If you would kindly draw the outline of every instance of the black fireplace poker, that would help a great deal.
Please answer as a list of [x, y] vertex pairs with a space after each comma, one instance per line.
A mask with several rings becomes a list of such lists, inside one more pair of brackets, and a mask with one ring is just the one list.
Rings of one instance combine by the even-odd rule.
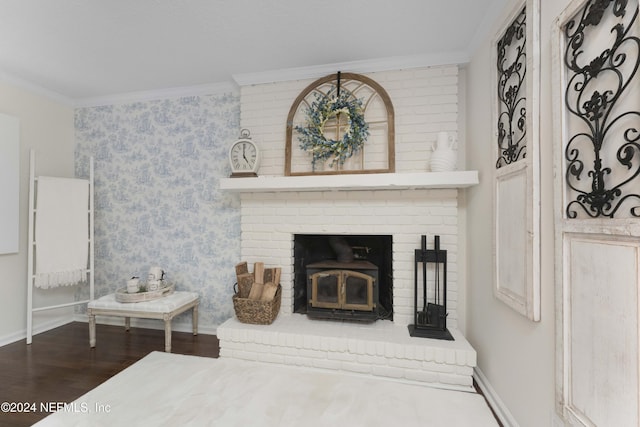
[[[428, 251], [426, 235], [422, 235], [421, 240], [421, 248], [415, 250], [414, 271], [414, 323], [408, 326], [409, 332], [412, 337], [430, 338], [448, 340], [454, 340], [446, 325], [447, 311], [446, 306], [447, 284], [447, 251], [440, 249], [440, 236], [434, 236], [434, 249]], [[427, 272], [433, 270], [434, 276], [432, 292], [429, 292]], [[422, 303], [419, 308], [419, 297], [420, 293], [422, 297]], [[419, 275], [422, 271], [421, 281]], [[428, 266], [432, 265], [431, 270]]]

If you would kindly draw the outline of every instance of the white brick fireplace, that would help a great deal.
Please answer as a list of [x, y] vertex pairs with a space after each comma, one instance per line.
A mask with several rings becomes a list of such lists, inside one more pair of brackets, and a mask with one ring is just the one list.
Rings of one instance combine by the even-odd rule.
[[[281, 164], [286, 116], [293, 99], [311, 80], [241, 87], [242, 124], [261, 143], [264, 156], [259, 178], [223, 179], [219, 188], [240, 193], [241, 209], [241, 259], [250, 262], [263, 261], [267, 267], [281, 266], [282, 302], [280, 314], [273, 324], [265, 326], [240, 324], [234, 317], [217, 328], [221, 356], [354, 372], [429, 383], [441, 387], [471, 389], [476, 353], [459, 331], [458, 325], [463, 279], [460, 274], [460, 243], [466, 239], [460, 235], [461, 209], [458, 193], [465, 187], [477, 183], [477, 172], [463, 171], [436, 173], [425, 172], [430, 151], [426, 148], [440, 130], [457, 132], [457, 66], [447, 66], [414, 71], [378, 73], [369, 75], [383, 85], [392, 98], [396, 112], [396, 174], [295, 177], [283, 177]], [[360, 323], [330, 320], [314, 320], [293, 312], [293, 243], [295, 234], [372, 235], [392, 235], [393, 321], [381, 320], [371, 323]], [[442, 249], [447, 250], [447, 325], [456, 340], [447, 341], [410, 337], [406, 326], [413, 323], [414, 303], [414, 250], [420, 248], [421, 235], [427, 235], [428, 248], [432, 247], [434, 235], [439, 235]]]
[[281, 266], [283, 288], [282, 313], [288, 315], [292, 313], [292, 294], [293, 238], [295, 234], [365, 234], [391, 235], [393, 244], [394, 323], [407, 326], [413, 319], [413, 264], [414, 250], [420, 248], [420, 234], [427, 234], [428, 240], [436, 234], [441, 236], [442, 247], [448, 251], [448, 296], [447, 300], [449, 311], [448, 324], [457, 328], [457, 303], [458, 299], [457, 272], [457, 191], [453, 189], [442, 190], [369, 191], [336, 191], [261, 193], [245, 193], [241, 195], [241, 222], [242, 232], [241, 243], [243, 259], [250, 262], [261, 261], [270, 266]]
[[[241, 198], [242, 258], [250, 263], [262, 260], [268, 266], [281, 266], [282, 272], [281, 283], [283, 287], [281, 311], [274, 324], [268, 326], [244, 325], [232, 319], [218, 328], [222, 357], [232, 357], [269, 362], [336, 369], [425, 382], [445, 387], [469, 388], [476, 358], [475, 352], [458, 331], [458, 193], [456, 188], [431, 189], [427, 188], [323, 191], [316, 188], [306, 191], [293, 191], [288, 187], [279, 192], [271, 191], [269, 178], [255, 178], [250, 181], [255, 187], [250, 190], [244, 189]], [[312, 320], [303, 315], [293, 313], [293, 239], [295, 234], [380, 234], [392, 236], [393, 292], [394, 321], [381, 320], [371, 324], [332, 321]], [[448, 326], [456, 339], [452, 342], [410, 337], [406, 326], [413, 323], [413, 274], [414, 250], [419, 248], [421, 234], [426, 234], [430, 246], [434, 235], [440, 235], [442, 248], [448, 251]], [[247, 183], [230, 180], [222, 184], [225, 188], [236, 191]], [[475, 173], [457, 172], [445, 175], [442, 179], [453, 179], [456, 175], [465, 174], [474, 182]], [[417, 175], [428, 181], [431, 174]], [[305, 178], [289, 178], [296, 182]], [[346, 181], [361, 179], [349, 177]]]

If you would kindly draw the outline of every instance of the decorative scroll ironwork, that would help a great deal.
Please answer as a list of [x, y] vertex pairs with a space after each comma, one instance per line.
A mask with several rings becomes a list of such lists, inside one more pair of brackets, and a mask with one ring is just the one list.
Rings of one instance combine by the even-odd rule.
[[513, 163], [526, 157], [526, 89], [525, 85], [526, 65], [526, 8], [524, 8], [507, 29], [504, 35], [497, 43], [498, 96], [499, 103], [497, 124], [498, 130], [498, 159], [496, 163], [497, 168]]
[[[604, 217], [612, 218], [626, 200], [630, 216], [640, 217], [639, 195], [633, 192], [638, 186], [638, 176], [640, 172], [640, 140], [639, 125], [640, 113], [629, 109], [628, 103], [638, 101], [638, 93], [628, 89], [631, 83], [637, 84], [636, 75], [640, 61], [640, 41], [637, 28], [638, 6], [637, 0], [591, 0], [566, 24], [564, 31], [567, 43], [563, 61], [568, 73], [565, 94], [565, 104], [571, 115], [568, 119], [577, 123], [565, 147], [565, 180], [568, 187], [566, 213], [567, 218], [577, 218], [580, 211], [593, 218]], [[634, 10], [630, 5], [631, 1], [636, 4]]]

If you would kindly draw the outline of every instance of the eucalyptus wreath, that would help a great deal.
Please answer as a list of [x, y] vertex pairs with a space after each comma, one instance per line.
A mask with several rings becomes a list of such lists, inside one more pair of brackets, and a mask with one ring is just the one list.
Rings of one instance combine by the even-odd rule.
[[[331, 168], [337, 161], [340, 166], [350, 157], [361, 149], [369, 135], [368, 125], [364, 119], [364, 113], [361, 100], [352, 97], [350, 93], [345, 91], [338, 96], [335, 91], [331, 91], [326, 94], [316, 94], [316, 99], [305, 112], [307, 116], [305, 126], [296, 126], [295, 128], [299, 135], [300, 148], [312, 154], [312, 164], [314, 168], [318, 160], [325, 160], [332, 157]], [[327, 122], [340, 114], [347, 119], [347, 130], [339, 140], [328, 139], [324, 134], [324, 128]]]

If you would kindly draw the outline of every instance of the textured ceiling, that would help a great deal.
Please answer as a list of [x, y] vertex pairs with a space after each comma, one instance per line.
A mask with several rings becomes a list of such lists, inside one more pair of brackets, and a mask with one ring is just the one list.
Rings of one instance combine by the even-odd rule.
[[0, 73], [73, 100], [101, 97], [117, 94], [230, 82], [233, 75], [359, 61], [430, 54], [469, 53], [477, 36], [507, 0], [57, 0], [2, 0], [0, 4]]

